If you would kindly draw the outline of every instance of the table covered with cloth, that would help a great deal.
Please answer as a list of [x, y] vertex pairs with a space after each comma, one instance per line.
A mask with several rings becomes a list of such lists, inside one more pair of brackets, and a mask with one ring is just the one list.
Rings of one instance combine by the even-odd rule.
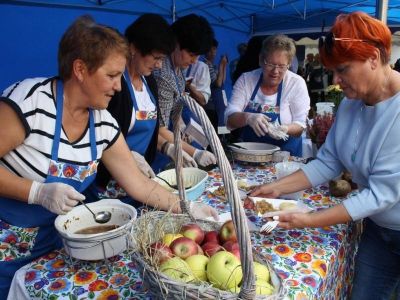
[[[353, 269], [353, 262], [361, 230], [361, 224], [353, 222], [347, 225], [338, 225], [321, 228], [285, 230], [278, 228], [268, 234], [261, 234], [257, 232], [252, 232], [251, 237], [254, 249], [269, 259], [286, 286], [288, 291], [288, 299], [346, 299], [351, 284]], [[128, 251], [110, 259], [107, 266], [104, 261], [94, 262], [87, 262], [71, 259], [61, 249], [38, 259], [17, 272], [14, 278], [10, 294], [17, 296], [20, 300], [23, 294], [28, 299], [151, 299], [146, 294], [146, 288]], [[233, 169], [237, 179], [245, 179], [250, 182], [259, 184], [275, 180], [275, 171], [273, 166], [251, 166], [235, 165]], [[326, 185], [304, 191], [302, 202], [314, 209], [330, 206], [343, 199], [329, 197]], [[221, 174], [216, 169], [209, 172], [209, 177], [206, 190], [200, 198], [214, 207], [221, 213], [229, 211], [229, 204], [224, 200], [214, 196], [209, 190], [214, 186], [223, 185]], [[249, 219], [257, 223], [261, 220], [249, 210], [247, 212]]]

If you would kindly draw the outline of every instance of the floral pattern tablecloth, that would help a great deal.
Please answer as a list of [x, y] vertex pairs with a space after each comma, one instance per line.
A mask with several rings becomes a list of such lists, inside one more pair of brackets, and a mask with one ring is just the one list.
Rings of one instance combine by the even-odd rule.
[[[349, 225], [339, 225], [322, 228], [299, 230], [288, 230], [276, 229], [270, 234], [251, 233], [252, 242], [255, 249], [270, 260], [284, 283], [288, 288], [288, 298], [297, 300], [308, 299], [345, 299], [349, 291], [353, 269], [353, 262], [362, 225], [356, 222]], [[103, 261], [94, 263], [71, 260], [62, 249], [51, 253], [37, 260], [31, 264], [25, 275], [25, 286], [31, 298], [55, 299], [147, 299], [146, 289], [136, 268], [135, 263], [130, 260], [129, 252], [127, 251], [109, 260], [107, 265]], [[256, 167], [235, 165], [234, 172], [237, 179], [244, 179], [253, 184], [259, 184], [275, 180], [273, 166], [260, 166]], [[306, 190], [303, 196], [303, 202], [315, 210], [332, 205], [342, 199], [331, 199], [328, 195], [328, 189], [324, 185], [317, 188]], [[222, 212], [229, 210], [229, 206], [226, 201], [216, 197], [208, 192], [209, 187], [223, 185], [221, 175], [217, 169], [209, 172], [208, 187], [202, 195], [202, 199]], [[249, 218], [257, 224], [261, 220], [247, 211]]]

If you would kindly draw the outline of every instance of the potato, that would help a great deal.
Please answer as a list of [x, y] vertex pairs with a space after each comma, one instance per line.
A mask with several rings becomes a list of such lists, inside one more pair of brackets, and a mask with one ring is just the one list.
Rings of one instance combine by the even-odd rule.
[[329, 190], [331, 195], [335, 197], [345, 197], [352, 190], [351, 187], [350, 183], [345, 180], [341, 179], [337, 180], [331, 180], [329, 183]]
[[297, 208], [297, 204], [296, 203], [286, 202], [282, 202], [279, 206], [279, 210], [289, 210]]

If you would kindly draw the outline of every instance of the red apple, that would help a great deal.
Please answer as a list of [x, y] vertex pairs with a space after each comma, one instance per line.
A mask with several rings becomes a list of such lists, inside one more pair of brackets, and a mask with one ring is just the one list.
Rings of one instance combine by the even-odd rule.
[[222, 246], [214, 242], [208, 242], [204, 244], [203, 243], [202, 248], [204, 252], [204, 255], [211, 257], [213, 255], [217, 252], [223, 250]]
[[228, 220], [222, 225], [220, 229], [219, 236], [221, 243], [222, 244], [223, 244], [228, 241], [237, 242], [237, 237], [233, 221], [232, 220]]
[[198, 253], [198, 244], [191, 239], [186, 237], [179, 237], [172, 242], [170, 246], [172, 253], [179, 257], [183, 259], [185, 259], [190, 256]]
[[182, 235], [191, 239], [194, 240], [197, 244], [201, 244], [203, 242], [204, 238], [204, 232], [200, 226], [194, 223], [190, 223], [182, 226], [181, 231], [180, 231]]
[[238, 242], [228, 241], [227, 242], [223, 244], [223, 248], [227, 251], [230, 252], [236, 256], [240, 261], [240, 247]]
[[203, 255], [204, 255], [204, 252], [200, 245], [197, 245], [198, 249], [198, 253], [196, 254]]
[[219, 232], [215, 230], [211, 231], [207, 231], [205, 234], [204, 240], [203, 243], [204, 244], [208, 242], [214, 242], [218, 244], [220, 244], [219, 237]]
[[168, 246], [163, 243], [159, 242], [154, 242], [156, 243], [151, 244], [149, 248], [149, 253], [156, 261], [156, 262], [161, 264], [170, 258], [172, 258], [174, 256], [171, 250]]

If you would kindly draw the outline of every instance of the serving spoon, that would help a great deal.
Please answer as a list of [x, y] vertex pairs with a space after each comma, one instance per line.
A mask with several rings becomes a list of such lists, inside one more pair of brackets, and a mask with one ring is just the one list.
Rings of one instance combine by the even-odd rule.
[[171, 188], [177, 190], [178, 190], [178, 186], [177, 185], [173, 185], [171, 184], [165, 179], [157, 175], [155, 176], [159, 179], [160, 179], [164, 182]]
[[107, 211], [102, 211], [98, 212], [95, 214], [86, 204], [83, 200], [77, 200], [86, 207], [91, 213], [92, 214], [95, 221], [96, 222], [102, 224], [107, 223], [111, 218], [111, 212]]

